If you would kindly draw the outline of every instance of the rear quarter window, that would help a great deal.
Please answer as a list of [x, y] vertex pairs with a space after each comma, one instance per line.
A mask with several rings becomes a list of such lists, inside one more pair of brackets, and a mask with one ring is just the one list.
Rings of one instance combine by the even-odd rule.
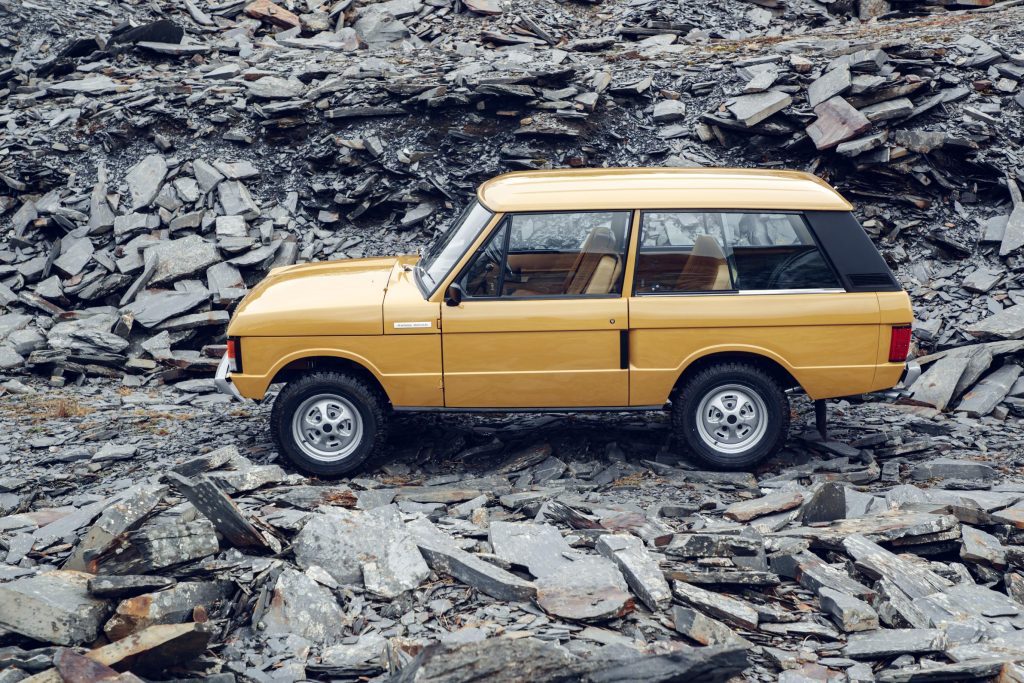
[[693, 293], [697, 292], [835, 289], [842, 287], [801, 214], [721, 211], [652, 211], [642, 213], [635, 281], [636, 293]]

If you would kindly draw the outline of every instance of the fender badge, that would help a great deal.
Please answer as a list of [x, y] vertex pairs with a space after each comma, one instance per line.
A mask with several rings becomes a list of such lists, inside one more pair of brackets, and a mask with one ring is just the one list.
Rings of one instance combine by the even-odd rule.
[[432, 321], [415, 321], [413, 322], [394, 322], [394, 328], [397, 329], [432, 328]]

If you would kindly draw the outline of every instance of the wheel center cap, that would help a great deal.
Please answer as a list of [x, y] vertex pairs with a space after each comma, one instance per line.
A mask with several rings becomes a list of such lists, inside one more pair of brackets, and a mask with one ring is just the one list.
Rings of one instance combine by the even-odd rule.
[[322, 430], [326, 433], [330, 433], [333, 429], [331, 425], [330, 424], [327, 424], [323, 425]]

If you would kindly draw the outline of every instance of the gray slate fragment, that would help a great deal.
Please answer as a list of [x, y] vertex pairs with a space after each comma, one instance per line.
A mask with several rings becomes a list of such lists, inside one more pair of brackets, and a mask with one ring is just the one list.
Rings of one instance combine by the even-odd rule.
[[943, 358], [932, 364], [911, 387], [911, 398], [915, 401], [929, 405], [939, 410], [944, 410], [953, 397], [956, 386], [970, 363], [970, 356], [951, 355]]
[[406, 525], [430, 568], [437, 572], [451, 575], [466, 584], [496, 599], [510, 601], [528, 601], [536, 598], [536, 588], [533, 584], [482, 559], [457, 547], [452, 539], [426, 519], [420, 518]]
[[850, 634], [842, 653], [846, 656], [857, 659], [871, 660], [906, 654], [916, 655], [943, 651], [949, 646], [945, 632], [939, 629], [878, 629], [872, 631]]
[[389, 506], [363, 512], [350, 511], [338, 508], [322, 508], [321, 512], [312, 515], [293, 543], [296, 560], [300, 567], [321, 566], [340, 584], [358, 585], [364, 584], [368, 590], [384, 597], [391, 598], [418, 586], [431, 573], [412, 537], [401, 520], [396, 509]]
[[851, 73], [848, 65], [843, 65], [826, 72], [810, 84], [807, 90], [808, 104], [813, 107], [835, 96], [844, 94], [852, 85]]
[[1001, 311], [978, 322], [967, 326], [965, 330], [970, 335], [981, 338], [993, 338], [1011, 340], [1017, 340], [1024, 339], [1024, 305], [1014, 305], [1006, 308]]
[[966, 393], [956, 408], [957, 411], [965, 412], [969, 417], [982, 417], [987, 415], [1006, 398], [1011, 388], [1022, 373], [1022, 367], [1014, 364], [1008, 364], [999, 368], [987, 376]]
[[758, 124], [791, 104], [792, 98], [789, 94], [775, 90], [770, 90], [763, 93], [759, 93], [739, 96], [728, 100], [726, 104], [727, 109], [732, 113], [734, 117], [748, 127]]
[[165, 320], [182, 314], [209, 300], [209, 294], [202, 292], [144, 291], [130, 304], [122, 308], [122, 312], [131, 313], [136, 323], [148, 328], [154, 327]]
[[253, 622], [261, 625], [264, 633], [271, 635], [295, 634], [321, 646], [331, 644], [344, 636], [346, 620], [345, 615], [331, 591], [315, 581], [306, 574], [286, 567], [275, 580], [265, 602], [260, 604], [254, 614]]
[[757, 611], [749, 604], [739, 599], [710, 591], [679, 581], [674, 581], [672, 585], [673, 595], [680, 601], [709, 615], [748, 629], [757, 629], [759, 618]]
[[653, 613], [666, 608], [672, 599], [671, 590], [660, 569], [656, 556], [647, 551], [642, 540], [635, 536], [622, 534], [600, 536], [594, 546], [599, 553], [615, 562], [631, 589]]
[[703, 614], [696, 610], [675, 605], [672, 610], [673, 625], [676, 631], [705, 646], [731, 644], [739, 644], [747, 647], [751, 644], [741, 637], [727, 625]]
[[820, 606], [844, 632], [848, 633], [879, 628], [879, 621], [877, 613], [869, 604], [851, 595], [825, 587], [821, 587], [818, 592]]
[[146, 249], [147, 258], [151, 253], [158, 260], [150, 284], [155, 285], [174, 281], [198, 273], [219, 262], [221, 258], [216, 246], [198, 235], [188, 235], [179, 239], [162, 241]]
[[161, 154], [153, 154], [146, 157], [132, 167], [125, 177], [132, 199], [132, 211], [147, 207], [155, 200], [168, 171], [167, 162]]
[[111, 609], [107, 601], [94, 598], [88, 594], [87, 585], [90, 575], [80, 572], [64, 570], [58, 570], [18, 579], [0, 585], [0, 626], [35, 640], [67, 646], [90, 643], [99, 636], [102, 622]]
[[942, 457], [916, 464], [911, 472], [911, 478], [918, 481], [936, 478], [941, 479], [976, 480], [991, 481], [995, 479], [997, 474], [994, 468], [987, 464], [968, 460], [962, 460]]

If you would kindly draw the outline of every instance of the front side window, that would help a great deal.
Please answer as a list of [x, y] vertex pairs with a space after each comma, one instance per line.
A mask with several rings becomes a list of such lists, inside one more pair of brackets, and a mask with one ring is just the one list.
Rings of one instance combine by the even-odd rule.
[[428, 294], [436, 289], [439, 283], [443, 280], [494, 215], [476, 200], [465, 208], [453, 226], [426, 249], [416, 268], [416, 272], [422, 282], [423, 288]]
[[810, 289], [839, 288], [839, 283], [813, 239], [802, 216], [795, 214], [771, 213], [669, 211], [665, 212], [643, 212], [635, 280], [637, 293], [660, 293]]
[[461, 277], [460, 283], [468, 296], [485, 297], [535, 297], [609, 295], [621, 293], [630, 211], [618, 212], [536, 213], [509, 215], [479, 251]]

